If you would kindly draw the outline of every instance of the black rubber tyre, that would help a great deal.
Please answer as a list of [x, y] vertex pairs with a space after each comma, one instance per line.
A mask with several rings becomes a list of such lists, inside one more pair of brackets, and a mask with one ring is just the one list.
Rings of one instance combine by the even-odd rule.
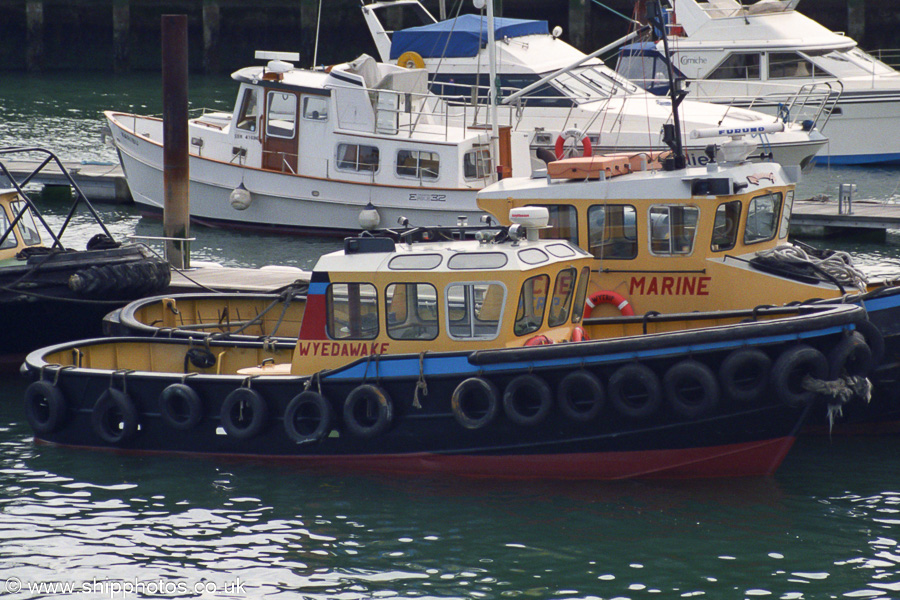
[[856, 326], [856, 331], [862, 335], [871, 350], [873, 367], [879, 365], [884, 356], [885, 348], [885, 343], [884, 336], [880, 329], [873, 323], [869, 319], [855, 324]]
[[754, 348], [747, 348], [733, 351], [724, 359], [719, 369], [719, 381], [724, 397], [742, 403], [750, 403], [755, 402], [762, 398], [768, 387], [772, 361], [762, 350]]
[[451, 398], [451, 406], [454, 417], [464, 427], [468, 429], [479, 429], [485, 427], [493, 421], [499, 409], [499, 392], [495, 384], [485, 379], [477, 377], [472, 377], [461, 382], [455, 389]]
[[241, 387], [229, 393], [223, 402], [220, 414], [221, 425], [229, 436], [241, 440], [249, 439], [259, 434], [265, 425], [268, 417], [268, 408], [265, 401], [259, 393], [249, 388]]
[[37, 381], [32, 383], [27, 387], [24, 397], [26, 416], [29, 423], [36, 434], [47, 434], [56, 431], [66, 418], [67, 403], [61, 390], [47, 381]]
[[831, 379], [836, 379], [846, 376], [858, 376], [865, 377], [870, 373], [874, 365], [873, 353], [862, 334], [855, 331], [841, 340], [835, 347], [830, 350], [828, 355], [829, 371]]
[[503, 396], [503, 402], [504, 412], [511, 421], [521, 426], [533, 426], [543, 421], [550, 410], [553, 402], [553, 395], [551, 389], [544, 379], [532, 374], [524, 374], [514, 378], [505, 388]]
[[816, 379], [823, 380], [828, 376], [829, 366], [826, 357], [818, 350], [807, 345], [799, 345], [783, 352], [775, 362], [772, 369], [771, 381], [777, 395], [787, 406], [798, 407], [810, 403], [816, 398], [816, 393], [803, 388], [802, 383], [805, 376], [809, 375]]
[[331, 430], [332, 414], [331, 406], [322, 395], [311, 391], [304, 391], [293, 398], [287, 406], [284, 416], [284, 425], [286, 433], [290, 439], [299, 444], [314, 442], [318, 442], [328, 435]]
[[589, 371], [579, 370], [567, 374], [560, 383], [557, 392], [557, 401], [561, 411], [569, 418], [575, 421], [586, 422], [596, 418], [601, 411], [606, 401], [606, 394], [599, 378]]
[[360, 437], [367, 438], [375, 437], [388, 429], [393, 421], [393, 404], [387, 392], [379, 386], [372, 384], [362, 384], [351, 391], [344, 402], [343, 409], [344, 424], [351, 433]]
[[159, 405], [161, 418], [172, 428], [183, 431], [192, 429], [198, 425], [202, 417], [202, 403], [196, 391], [185, 384], [179, 383], [173, 383], [168, 386], [159, 394]]
[[670, 367], [664, 375], [663, 382], [668, 402], [675, 413], [684, 417], [692, 419], [712, 412], [718, 404], [721, 394], [719, 384], [715, 374], [710, 367], [696, 360], [690, 359], [685, 359]]
[[646, 418], [656, 413], [660, 407], [663, 397], [661, 385], [658, 376], [647, 366], [640, 364], [628, 364], [618, 368], [610, 378], [608, 388], [609, 396], [611, 402], [621, 414], [631, 418]]
[[103, 392], [94, 405], [91, 416], [91, 424], [94, 431], [104, 442], [111, 444], [119, 444], [130, 439], [136, 434], [139, 424], [139, 419], [137, 411], [131, 399], [122, 391], [110, 388]]

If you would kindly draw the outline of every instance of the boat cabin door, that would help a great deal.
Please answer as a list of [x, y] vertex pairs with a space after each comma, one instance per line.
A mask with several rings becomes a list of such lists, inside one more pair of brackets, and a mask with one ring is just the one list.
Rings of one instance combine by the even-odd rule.
[[266, 94], [265, 110], [261, 129], [262, 137], [262, 168], [284, 172], [297, 173], [298, 165], [298, 96], [292, 92], [279, 90], [269, 90]]

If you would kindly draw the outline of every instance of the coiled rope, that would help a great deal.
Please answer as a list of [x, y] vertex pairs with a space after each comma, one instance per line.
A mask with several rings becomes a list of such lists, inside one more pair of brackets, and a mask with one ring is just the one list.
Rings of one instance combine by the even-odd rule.
[[839, 251], [831, 251], [827, 257], [819, 258], [811, 255], [802, 248], [791, 244], [785, 244], [769, 250], [764, 250], [757, 253], [759, 257], [773, 258], [795, 264], [807, 264], [826, 274], [835, 281], [844, 286], [852, 286], [863, 292], [867, 291], [867, 279], [864, 273], [853, 266], [851, 257], [848, 253]]

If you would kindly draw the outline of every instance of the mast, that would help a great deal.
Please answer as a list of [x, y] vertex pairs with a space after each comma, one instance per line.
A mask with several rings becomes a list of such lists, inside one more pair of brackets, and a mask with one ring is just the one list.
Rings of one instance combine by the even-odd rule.
[[678, 107], [687, 95], [684, 91], [676, 89], [674, 75], [671, 63], [668, 42], [668, 33], [663, 10], [660, 0], [652, 0], [646, 4], [646, 12], [648, 21], [656, 31], [660, 32], [664, 47], [664, 54], [666, 61], [669, 84], [670, 95], [672, 102], [673, 124], [664, 124], [663, 129], [663, 140], [673, 152], [672, 169], [684, 169], [686, 165]]
[[497, 94], [496, 56], [495, 39], [494, 16], [494, 0], [487, 0], [488, 39], [489, 77], [489, 99], [490, 111], [489, 115], [491, 123], [491, 149], [492, 157], [495, 162], [495, 167], [499, 167], [499, 145]]

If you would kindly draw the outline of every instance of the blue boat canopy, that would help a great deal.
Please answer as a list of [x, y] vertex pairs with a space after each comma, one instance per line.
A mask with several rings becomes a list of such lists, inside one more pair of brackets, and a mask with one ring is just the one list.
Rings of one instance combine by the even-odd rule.
[[[486, 45], [488, 36], [486, 18], [478, 15], [466, 14], [455, 18], [423, 26], [395, 31], [392, 37], [390, 57], [394, 61], [405, 52], [413, 51], [425, 58], [456, 57], [475, 57], [482, 46]], [[549, 34], [548, 21], [505, 18], [494, 18], [495, 35], [496, 39], [520, 37], [528, 35]]]

